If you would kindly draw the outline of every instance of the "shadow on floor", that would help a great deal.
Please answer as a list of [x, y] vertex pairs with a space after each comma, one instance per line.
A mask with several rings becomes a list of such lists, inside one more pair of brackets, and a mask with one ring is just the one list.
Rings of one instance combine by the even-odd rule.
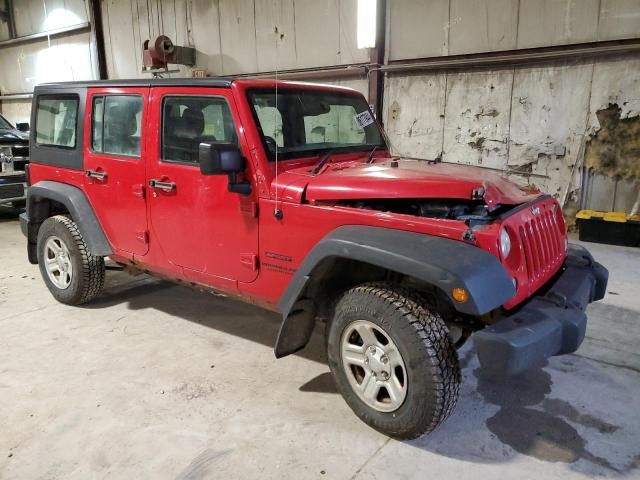
[[550, 374], [542, 369], [535, 369], [499, 383], [482, 375], [481, 369], [476, 369], [472, 372], [478, 380], [477, 391], [486, 401], [501, 408], [494, 415], [486, 420], [486, 426], [502, 443], [508, 445], [516, 451], [543, 461], [573, 463], [580, 459], [585, 459], [604, 468], [614, 470], [608, 460], [592, 454], [585, 449], [586, 441], [567, 420], [569, 420], [602, 433], [612, 433], [621, 428], [590, 415], [582, 414], [572, 405], [564, 400], [546, 398], [553, 388]]
[[333, 377], [330, 371], [321, 374], [317, 376], [310, 380], [298, 389], [302, 392], [329, 393], [334, 394], [338, 393]]
[[[558, 398], [550, 398], [553, 388], [551, 372], [558, 369], [554, 366], [533, 369], [508, 379], [496, 379], [484, 375], [478, 364], [473, 348], [465, 346], [459, 359], [463, 367], [463, 387], [457, 408], [445, 424], [430, 435], [406, 443], [417, 448], [449, 457], [473, 462], [492, 463], [509, 462], [517, 453], [550, 463], [566, 463], [573, 470], [593, 476], [623, 475], [638, 468], [640, 464], [640, 453], [626, 459], [624, 454], [611, 447], [617, 441], [612, 435], [628, 425], [615, 425], [584, 411], [585, 405], [589, 405], [591, 392], [572, 391], [572, 403]], [[572, 357], [563, 357], [564, 368], [576, 369]], [[602, 453], [597, 451], [604, 446]]]
[[[129, 309], [136, 310], [151, 308], [196, 323], [273, 348], [276, 340], [281, 321], [280, 315], [226, 296], [216, 295], [144, 276], [126, 282], [128, 276], [123, 273], [109, 274], [105, 292], [100, 298], [82, 307], [88, 309], [99, 309], [126, 303]], [[324, 351], [323, 330], [322, 326], [318, 326], [306, 348], [294, 354], [313, 361], [326, 364], [326, 355]]]
[[[17, 222], [20, 213], [25, 210], [21, 209], [15, 209], [11, 207], [4, 206], [0, 206], [0, 223], [11, 222]], [[17, 223], [17, 227], [19, 230], [19, 223]]]
[[[592, 453], [587, 447], [588, 441], [569, 422], [600, 435], [611, 435], [621, 428], [596, 417], [582, 412], [568, 402], [555, 398], [548, 398], [553, 384], [550, 373], [542, 368], [529, 371], [505, 381], [499, 381], [484, 376], [479, 369], [475, 353], [472, 348], [465, 346], [460, 353], [460, 361], [463, 372], [463, 389], [457, 409], [442, 427], [431, 434], [406, 444], [442, 455], [474, 462], [496, 463], [509, 461], [517, 452], [547, 462], [559, 462], [573, 464], [582, 458], [594, 466], [586, 469], [586, 473], [593, 474], [593, 468], [597, 467], [598, 471], [621, 474], [638, 467], [640, 456], [622, 469], [616, 467], [606, 458]], [[274, 346], [281, 320], [278, 314], [228, 298], [194, 290], [144, 276], [139, 279], [128, 280], [125, 274], [110, 274], [108, 287], [104, 295], [83, 308], [96, 309], [126, 303], [131, 310], [150, 308], [270, 347]], [[318, 328], [308, 346], [295, 355], [327, 365], [322, 328]], [[327, 371], [309, 380], [298, 389], [303, 392], [337, 393], [331, 374]], [[579, 390], [575, 394], [576, 405], [588, 404], [588, 399]]]

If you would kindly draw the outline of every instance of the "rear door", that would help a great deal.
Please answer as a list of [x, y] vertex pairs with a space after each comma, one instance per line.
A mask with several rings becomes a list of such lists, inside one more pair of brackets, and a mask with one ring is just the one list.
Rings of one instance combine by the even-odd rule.
[[148, 183], [160, 182], [156, 188], [149, 187], [149, 201], [151, 241], [160, 246], [164, 258], [172, 264], [183, 268], [186, 277], [196, 281], [218, 285], [239, 281], [249, 282], [257, 278], [258, 226], [255, 193], [245, 196], [227, 191], [229, 180], [225, 175], [205, 176], [201, 174], [198, 159], [199, 142], [225, 142], [238, 144], [246, 158], [250, 158], [250, 153], [242, 135], [233, 97], [229, 89], [220, 88], [154, 87], [152, 91], [153, 121], [152, 129], [158, 133], [150, 144]]
[[145, 192], [145, 175], [146, 155], [144, 126], [148, 115], [147, 109], [149, 88], [97, 88], [88, 90], [86, 107], [84, 164], [85, 172], [85, 190], [109, 240], [118, 253], [130, 257], [134, 254], [143, 255], [148, 251], [148, 235]]

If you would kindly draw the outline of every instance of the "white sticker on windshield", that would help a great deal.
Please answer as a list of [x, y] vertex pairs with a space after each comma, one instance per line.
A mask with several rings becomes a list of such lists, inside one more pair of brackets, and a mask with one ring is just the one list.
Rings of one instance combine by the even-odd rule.
[[371, 113], [367, 110], [365, 111], [355, 115], [354, 118], [356, 125], [360, 127], [361, 128], [365, 128], [365, 127], [374, 123], [374, 119], [372, 117]]

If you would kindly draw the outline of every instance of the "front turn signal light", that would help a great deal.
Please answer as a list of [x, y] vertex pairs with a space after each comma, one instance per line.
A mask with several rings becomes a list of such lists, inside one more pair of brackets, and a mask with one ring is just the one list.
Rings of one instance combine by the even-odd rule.
[[466, 289], [457, 287], [452, 290], [452, 297], [458, 302], [463, 303], [467, 301], [469, 297], [469, 293]]

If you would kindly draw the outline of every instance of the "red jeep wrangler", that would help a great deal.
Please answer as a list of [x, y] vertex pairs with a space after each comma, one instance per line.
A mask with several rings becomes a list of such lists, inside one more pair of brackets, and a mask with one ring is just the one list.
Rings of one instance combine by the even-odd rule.
[[206, 78], [92, 82], [42, 85], [35, 88], [32, 113], [30, 183], [27, 211], [20, 217], [31, 263], [38, 264], [47, 287], [58, 301], [76, 306], [97, 296], [103, 287], [106, 257], [122, 265], [175, 281], [209, 288], [281, 312], [283, 319], [275, 349], [278, 358], [305, 347], [318, 320], [326, 322], [328, 359], [338, 388], [356, 414], [375, 429], [397, 438], [413, 438], [434, 429], [451, 414], [459, 393], [461, 375], [456, 351], [472, 334], [482, 368], [499, 375], [516, 374], [554, 355], [574, 352], [583, 341], [586, 325], [585, 306], [604, 297], [609, 272], [580, 247], [568, 245], [561, 208], [554, 198], [520, 188], [505, 179], [478, 168], [392, 157], [384, 134], [361, 94], [349, 89], [299, 83]]

